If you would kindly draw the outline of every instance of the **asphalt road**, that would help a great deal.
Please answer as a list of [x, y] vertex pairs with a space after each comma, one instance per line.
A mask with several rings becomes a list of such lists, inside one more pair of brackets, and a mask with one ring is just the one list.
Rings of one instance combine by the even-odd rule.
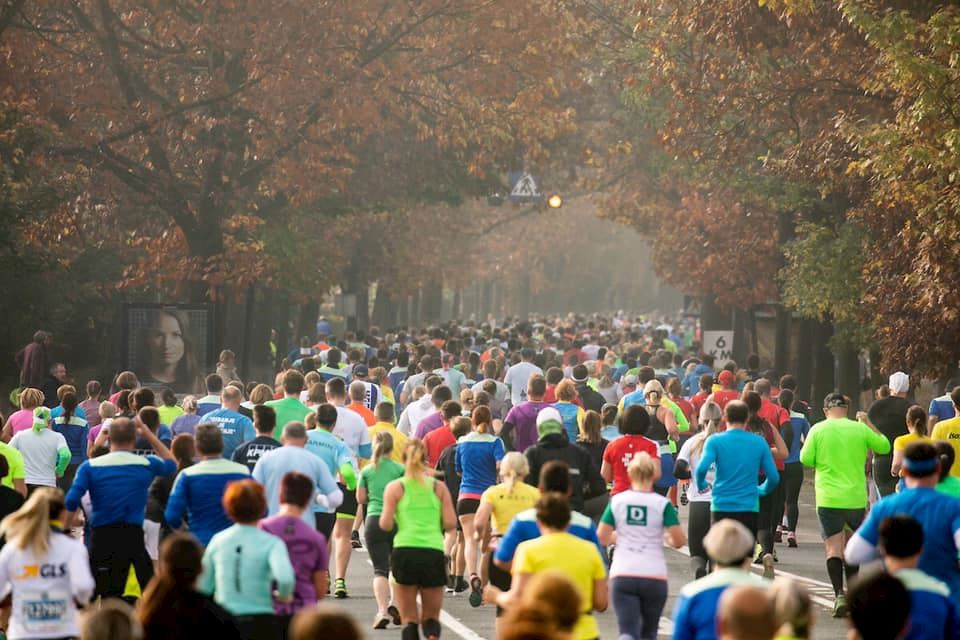
[[[780, 561], [776, 566], [777, 574], [801, 580], [810, 590], [816, 604], [816, 620], [813, 636], [819, 640], [834, 640], [846, 637], [846, 622], [831, 618], [833, 595], [827, 578], [822, 543], [819, 535], [814, 507], [812, 477], [805, 480], [801, 496], [798, 548], [790, 549], [784, 544], [776, 546]], [[400, 627], [374, 631], [371, 626], [376, 609], [371, 587], [372, 572], [365, 550], [354, 551], [348, 573], [347, 584], [350, 595], [348, 599], [327, 601], [344, 607], [359, 621], [370, 639], [375, 640], [400, 638]], [[465, 593], [454, 596], [446, 596], [441, 621], [444, 626], [444, 638], [451, 639], [473, 640], [494, 638], [494, 608], [486, 606], [474, 610], [469, 604]], [[693, 578], [688, 559], [683, 553], [668, 548], [667, 553], [669, 576], [669, 599], [660, 623], [660, 638], [672, 637], [672, 624], [671, 617], [679, 590]], [[602, 638], [616, 638], [618, 633], [612, 609], [597, 615]], [[685, 520], [686, 508], [681, 507], [681, 518]]]

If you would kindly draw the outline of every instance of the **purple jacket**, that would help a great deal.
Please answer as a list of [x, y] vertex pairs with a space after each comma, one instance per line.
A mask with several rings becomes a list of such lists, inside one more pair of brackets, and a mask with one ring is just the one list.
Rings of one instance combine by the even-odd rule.
[[508, 413], [504, 421], [506, 426], [508, 422], [513, 428], [513, 449], [520, 452], [524, 452], [529, 448], [537, 444], [539, 438], [536, 423], [537, 416], [542, 409], [553, 405], [539, 401], [527, 401], [514, 406]]

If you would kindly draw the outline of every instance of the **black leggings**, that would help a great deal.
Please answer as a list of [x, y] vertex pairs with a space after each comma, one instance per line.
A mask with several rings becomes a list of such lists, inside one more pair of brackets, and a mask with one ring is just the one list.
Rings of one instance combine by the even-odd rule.
[[783, 483], [779, 482], [770, 494], [759, 499], [759, 506], [757, 526], [757, 540], [761, 546], [762, 553], [773, 553], [774, 547], [774, 531], [779, 521], [776, 517], [776, 513], [780, 513], [782, 518], [784, 496]]
[[688, 545], [691, 561], [695, 572], [702, 570], [705, 574], [709, 564], [709, 558], [704, 548], [703, 541], [711, 526], [711, 519], [710, 502], [693, 501], [689, 503], [688, 522]]
[[[795, 532], [798, 520], [799, 512], [798, 501], [804, 476], [803, 464], [799, 462], [792, 462], [786, 463], [785, 468], [781, 475], [781, 481], [785, 497], [785, 507], [787, 519], [787, 531]], [[782, 521], [783, 513], [783, 509], [781, 509], [776, 520], [777, 525]]]
[[121, 597], [124, 592], [129, 573], [130, 565], [134, 567], [138, 582], [144, 590], [153, 576], [153, 564], [145, 548], [143, 527], [131, 524], [113, 524], [93, 528], [91, 535], [91, 565], [96, 585], [96, 594], [103, 597]]
[[392, 553], [395, 531], [385, 532], [379, 527], [379, 515], [371, 515], [365, 521], [364, 536], [370, 560], [373, 565], [374, 576], [389, 577], [390, 567], [390, 557]]

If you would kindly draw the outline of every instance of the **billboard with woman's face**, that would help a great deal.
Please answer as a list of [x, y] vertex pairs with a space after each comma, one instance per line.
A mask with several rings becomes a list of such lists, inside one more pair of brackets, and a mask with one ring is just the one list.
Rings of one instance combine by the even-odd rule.
[[212, 313], [207, 305], [165, 305], [129, 304], [124, 307], [124, 341], [126, 369], [135, 372], [142, 385], [156, 388], [168, 387], [179, 393], [192, 393], [201, 391], [203, 376], [213, 370], [212, 345]]

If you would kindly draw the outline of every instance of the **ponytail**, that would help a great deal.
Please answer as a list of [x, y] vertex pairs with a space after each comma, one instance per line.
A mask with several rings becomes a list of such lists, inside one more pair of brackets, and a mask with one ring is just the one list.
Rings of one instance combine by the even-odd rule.
[[[165, 539], [161, 545], [158, 572], [143, 592], [136, 614], [141, 623], [146, 626], [162, 622], [173, 627], [173, 631], [181, 631], [179, 619], [179, 605], [183, 594], [191, 592], [202, 570], [202, 549], [192, 537], [182, 533], [173, 533]], [[172, 633], [170, 637], [176, 637], [180, 633]]]
[[73, 417], [78, 404], [78, 400], [76, 394], [72, 392], [66, 392], [61, 400], [61, 405], [63, 408], [63, 424], [69, 424]]
[[7, 516], [0, 524], [0, 531], [9, 543], [21, 550], [31, 549], [35, 556], [45, 556], [50, 547], [50, 530], [51, 522], [57, 519], [65, 508], [64, 495], [61, 490], [53, 487], [43, 487], [36, 490], [19, 510]]
[[426, 464], [427, 452], [426, 448], [422, 440], [415, 438], [408, 440], [404, 448], [402, 458], [405, 469], [405, 476], [407, 477], [419, 479], [423, 476], [428, 474], [429, 470]]
[[508, 494], [512, 494], [518, 480], [522, 482], [525, 477], [529, 474], [529, 463], [526, 457], [521, 453], [514, 451], [506, 454], [502, 460], [500, 466], [500, 472], [504, 482], [507, 486], [507, 490]]
[[374, 467], [378, 467], [381, 459], [392, 454], [394, 447], [394, 441], [392, 435], [386, 431], [380, 431], [375, 435], [374, 440], [373, 462]]

